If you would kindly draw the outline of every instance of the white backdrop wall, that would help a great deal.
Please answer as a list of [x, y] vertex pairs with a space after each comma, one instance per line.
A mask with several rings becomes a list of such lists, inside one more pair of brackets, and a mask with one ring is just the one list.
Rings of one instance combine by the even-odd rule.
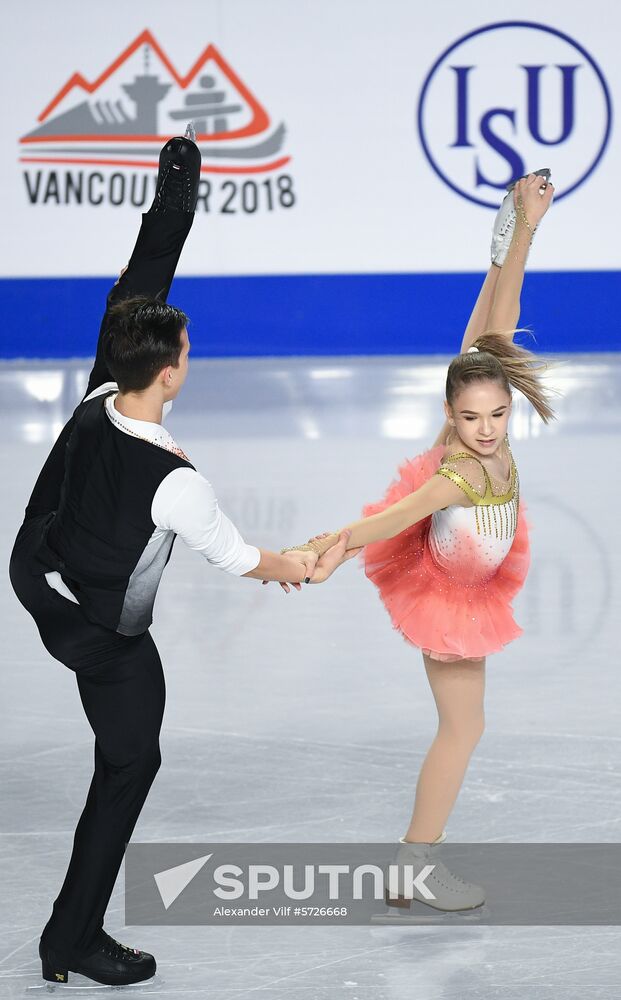
[[[530, 264], [534, 271], [617, 271], [619, 265], [617, 180], [621, 172], [621, 154], [613, 117], [621, 86], [621, 7], [596, 0], [588, 5], [558, 0], [509, 6], [486, 3], [324, 0], [303, 4], [280, 0], [191, 0], [182, 3], [60, 0], [18, 5], [4, 24], [2, 216], [11, 238], [1, 241], [0, 271], [4, 279], [113, 275], [125, 263], [142, 207], [151, 199], [161, 138], [184, 129], [186, 115], [197, 119], [204, 158], [203, 189], [196, 222], [178, 273], [199, 276], [451, 273], [481, 271], [487, 266], [490, 226], [505, 183], [522, 168], [551, 167], [558, 198], [534, 245]], [[4, 294], [16, 295], [14, 281]]]

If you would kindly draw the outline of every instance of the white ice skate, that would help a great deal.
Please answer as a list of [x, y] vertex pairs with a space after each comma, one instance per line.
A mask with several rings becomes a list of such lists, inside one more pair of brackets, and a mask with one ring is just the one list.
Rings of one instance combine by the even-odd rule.
[[[508, 192], [497, 213], [494, 223], [491, 246], [491, 262], [501, 268], [505, 261], [515, 228], [516, 212], [513, 195], [516, 180], [506, 187]], [[544, 183], [540, 189], [540, 193], [544, 191], [550, 177], [551, 172], [547, 167], [535, 171], [536, 175], [542, 177]]]
[[[467, 882], [450, 871], [438, 857], [438, 846], [447, 837], [444, 832], [434, 843], [409, 843], [402, 840], [395, 859], [392, 880], [390, 876], [384, 900], [388, 906], [409, 909], [413, 901], [423, 903], [439, 911], [450, 912], [474, 909], [483, 905], [485, 901], [485, 890], [480, 886]], [[424, 878], [424, 884], [432, 894], [434, 898], [428, 898], [412, 883], [427, 865], [434, 866], [432, 871]]]

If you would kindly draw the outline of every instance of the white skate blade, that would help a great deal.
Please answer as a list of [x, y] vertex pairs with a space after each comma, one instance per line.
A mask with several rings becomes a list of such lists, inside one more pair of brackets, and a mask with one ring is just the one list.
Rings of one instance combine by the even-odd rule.
[[138, 983], [125, 985], [107, 985], [98, 983], [77, 973], [70, 972], [69, 983], [52, 983], [39, 978], [36, 984], [26, 986], [24, 993], [28, 996], [85, 997], [91, 996], [96, 992], [106, 991], [124, 994], [139, 995], [144, 988], [154, 986], [159, 990], [164, 985], [162, 980], [157, 974], [151, 978]]
[[449, 911], [439, 910], [418, 901], [414, 900], [409, 908], [388, 907], [382, 912], [372, 915], [371, 923], [375, 925], [441, 924], [448, 923], [477, 923], [484, 917], [489, 917], [489, 911], [485, 903], [478, 907], [469, 909]]

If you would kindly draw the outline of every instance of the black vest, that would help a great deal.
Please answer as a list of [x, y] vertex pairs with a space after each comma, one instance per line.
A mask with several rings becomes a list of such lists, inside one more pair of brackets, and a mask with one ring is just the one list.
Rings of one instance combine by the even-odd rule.
[[105, 413], [105, 395], [79, 405], [75, 413], [75, 426], [66, 447], [65, 473], [58, 510], [50, 521], [37, 555], [41, 572], [58, 571], [88, 619], [127, 636], [140, 635], [151, 625], [154, 600], [163, 570], [170, 557], [175, 536], [174, 531], [161, 532], [156, 540], [150, 542], [156, 528], [150, 514], [153, 497], [164, 478], [177, 468], [194, 468], [188, 461], [158, 446], [117, 429]]

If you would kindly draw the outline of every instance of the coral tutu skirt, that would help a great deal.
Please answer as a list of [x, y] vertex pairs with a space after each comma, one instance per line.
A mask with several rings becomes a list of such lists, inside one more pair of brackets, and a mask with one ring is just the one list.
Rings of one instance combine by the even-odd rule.
[[[394, 538], [368, 544], [361, 553], [366, 575], [375, 585], [396, 629], [411, 643], [435, 660], [450, 662], [462, 659], [480, 659], [501, 649], [523, 632], [514, 620], [511, 602], [524, 583], [530, 563], [529, 526], [525, 516], [525, 506], [520, 498], [516, 532], [509, 552], [492, 576], [476, 582], [461, 580], [458, 575], [447, 572], [438, 566], [432, 555], [428, 541], [432, 517], [425, 518]], [[399, 477], [389, 487], [382, 501], [364, 506], [363, 517], [378, 513], [419, 488], [435, 473], [446, 450], [441, 444], [405, 462], [399, 469]]]

